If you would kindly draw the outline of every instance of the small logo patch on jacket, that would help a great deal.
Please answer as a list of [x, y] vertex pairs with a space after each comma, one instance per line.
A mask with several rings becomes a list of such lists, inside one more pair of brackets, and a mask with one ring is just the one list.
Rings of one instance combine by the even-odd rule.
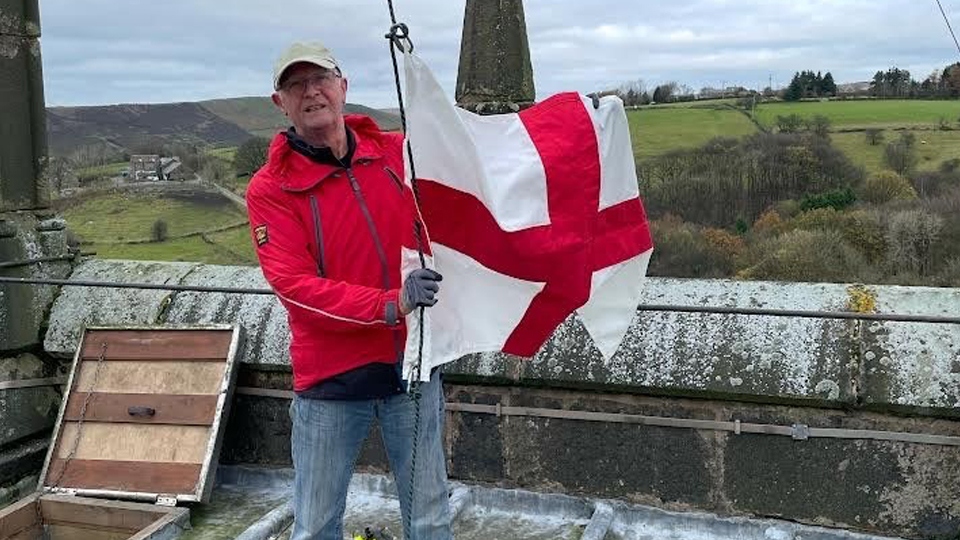
[[258, 247], [267, 244], [269, 240], [268, 235], [267, 225], [261, 225], [254, 228], [254, 234]]

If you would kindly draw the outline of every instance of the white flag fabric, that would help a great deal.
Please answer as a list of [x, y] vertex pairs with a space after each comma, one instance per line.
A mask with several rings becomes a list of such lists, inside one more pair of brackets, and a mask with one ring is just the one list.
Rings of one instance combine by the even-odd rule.
[[[407, 316], [408, 332], [403, 376], [428, 380], [431, 369], [471, 353], [499, 351], [526, 357], [533, 356], [566, 318], [576, 312], [603, 356], [609, 360], [617, 350], [634, 317], [653, 246], [638, 187], [626, 114], [621, 99], [607, 95], [595, 107], [592, 99], [575, 93], [557, 94], [518, 113], [482, 116], [454, 107], [420, 57], [404, 53], [407, 139], [412, 149], [422, 216], [431, 245], [427, 263], [444, 276], [437, 305], [425, 310], [422, 329], [417, 311]], [[417, 251], [404, 252], [403, 276], [421, 265]], [[422, 351], [422, 370], [415, 374], [415, 364]], [[412, 177], [407, 162], [406, 182]]]

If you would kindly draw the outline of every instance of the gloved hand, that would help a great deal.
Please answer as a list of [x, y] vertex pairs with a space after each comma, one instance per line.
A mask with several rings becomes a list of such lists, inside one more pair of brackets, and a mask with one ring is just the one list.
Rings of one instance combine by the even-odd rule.
[[412, 271], [404, 281], [400, 296], [400, 310], [403, 315], [407, 315], [417, 307], [429, 307], [435, 305], [437, 301], [436, 295], [439, 290], [439, 283], [442, 279], [441, 275], [434, 270], [423, 268]]

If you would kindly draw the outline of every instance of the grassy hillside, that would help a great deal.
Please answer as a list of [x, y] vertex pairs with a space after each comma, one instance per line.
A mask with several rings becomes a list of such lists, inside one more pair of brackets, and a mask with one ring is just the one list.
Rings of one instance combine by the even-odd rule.
[[[194, 261], [216, 264], [254, 264], [256, 259], [250, 242], [246, 217], [242, 211], [219, 195], [202, 192], [171, 193], [161, 197], [156, 194], [131, 192], [108, 192], [97, 195], [59, 201], [62, 214], [83, 245], [84, 251], [94, 251], [102, 258], [151, 260]], [[151, 242], [153, 224], [162, 219], [167, 225], [167, 241]]]
[[681, 107], [659, 106], [657, 107], [641, 108], [628, 111], [632, 143], [635, 154], [638, 160], [658, 155], [673, 149], [696, 147], [716, 137], [722, 136], [737, 137], [757, 132], [757, 128], [743, 113], [727, 108]]
[[156, 220], [161, 219], [167, 222], [169, 238], [245, 223], [247, 217], [228, 201], [218, 195], [205, 193], [174, 193], [161, 197], [154, 194], [130, 192], [115, 192], [70, 202], [64, 200], [63, 205], [70, 205], [62, 212], [74, 231], [83, 241], [100, 242], [121, 242], [144, 241], [151, 239], [151, 228]]
[[[130, 104], [82, 107], [53, 107], [47, 109], [48, 144], [52, 155], [69, 155], [83, 147], [101, 147], [108, 155], [117, 154], [144, 146], [147, 141], [155, 146], [157, 141], [168, 142], [202, 143], [214, 147], [235, 147], [255, 135], [268, 137], [290, 125], [268, 97], [246, 97], [189, 103], [145, 104]], [[374, 118], [384, 129], [399, 130], [400, 123], [397, 115], [354, 104], [347, 104], [345, 112], [366, 114]]]
[[158, 140], [188, 142], [202, 142], [215, 146], [234, 146], [251, 137], [248, 132], [234, 123], [218, 116], [196, 103], [173, 103], [146, 105], [133, 104], [87, 107], [55, 107], [47, 109], [48, 144], [53, 155], [67, 155], [83, 145], [105, 144], [116, 149], [133, 148], [147, 141]]
[[[234, 123], [256, 136], [270, 137], [280, 130], [288, 127], [289, 123], [285, 117], [273, 103], [269, 97], [244, 97], [237, 98], [203, 101], [198, 104], [219, 117]], [[347, 113], [354, 113], [365, 114], [374, 118], [383, 129], [392, 130], [400, 129], [399, 117], [394, 114], [373, 109], [360, 105], [348, 103], [345, 109]]]
[[277, 130], [282, 129], [288, 125], [286, 118], [268, 97], [243, 97], [237, 98], [203, 101], [198, 104], [214, 114], [238, 125], [252, 135], [268, 137], [272, 136]]
[[960, 127], [960, 101], [884, 100], [859, 100], [857, 101], [828, 101], [761, 104], [758, 108], [756, 115], [759, 121], [767, 127], [776, 126], [776, 117], [796, 114], [804, 118], [822, 115], [830, 119], [834, 130], [841, 129], [860, 129], [871, 127], [890, 129], [901, 127], [916, 128], [935, 128], [942, 117], [954, 127]]

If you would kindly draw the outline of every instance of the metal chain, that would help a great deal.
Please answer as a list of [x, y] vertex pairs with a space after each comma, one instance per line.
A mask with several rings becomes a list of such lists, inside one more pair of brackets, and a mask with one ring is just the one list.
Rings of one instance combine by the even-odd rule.
[[[86, 412], [94, 394], [99, 378], [106, 351], [108, 346], [106, 342], [101, 342], [101, 351], [97, 361], [91, 385], [86, 394], [79, 413], [76, 430], [76, 434], [70, 451], [65, 459], [62, 467], [56, 479], [50, 489], [52, 490], [57, 488], [62, 480], [69, 462], [74, 459], [78, 450], [85, 418]], [[67, 397], [69, 399], [69, 392]]]
[[[50, 540], [49, 526], [44, 523], [44, 518], [42, 513], [40, 497], [46, 494], [53, 493], [59, 486], [65, 475], [67, 467], [71, 460], [75, 458], [82, 434], [82, 429], [86, 413], [98, 382], [107, 347], [107, 342], [101, 342], [101, 351], [94, 372], [93, 379], [85, 397], [79, 412], [75, 437], [72, 443], [70, 452], [64, 460], [61, 468], [52, 484], [41, 489], [35, 505], [38, 526], [42, 528], [41, 536], [43, 540]], [[71, 389], [67, 387], [64, 399], [64, 419], [66, 415], [66, 407], [68, 406]], [[77, 376], [79, 376], [82, 360], [82, 356], [77, 365]], [[51, 456], [50, 462], [53, 462], [54, 456]], [[61, 422], [61, 431], [63, 424]]]

